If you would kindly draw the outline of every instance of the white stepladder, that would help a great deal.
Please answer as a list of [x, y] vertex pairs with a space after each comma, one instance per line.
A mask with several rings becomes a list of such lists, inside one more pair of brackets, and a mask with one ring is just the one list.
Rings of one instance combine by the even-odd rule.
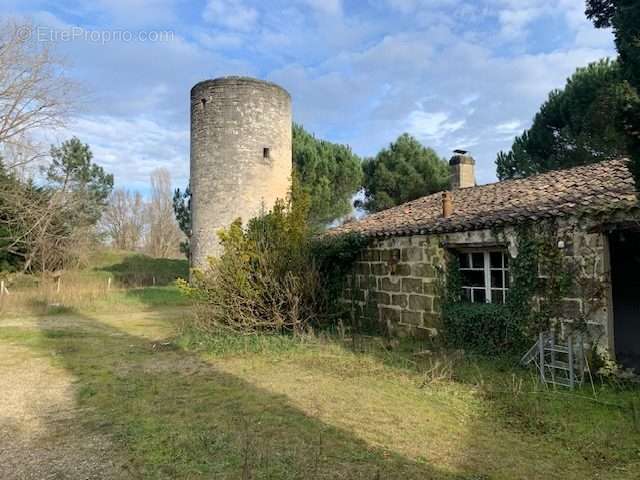
[[582, 335], [578, 334], [569, 334], [564, 339], [560, 339], [552, 332], [541, 332], [537, 341], [521, 359], [521, 364], [526, 365], [535, 361], [542, 383], [561, 386], [573, 389], [584, 382], [587, 366]]

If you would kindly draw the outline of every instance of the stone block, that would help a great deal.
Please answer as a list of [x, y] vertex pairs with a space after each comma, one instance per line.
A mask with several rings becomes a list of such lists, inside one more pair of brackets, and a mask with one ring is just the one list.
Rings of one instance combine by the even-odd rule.
[[395, 294], [393, 295], [392, 296], [392, 304], [401, 308], [407, 308], [408, 303], [407, 296], [408, 295], [402, 294]]
[[440, 334], [436, 328], [426, 327], [415, 327], [415, 336], [420, 339], [425, 340], [429, 340], [437, 337]]
[[400, 250], [398, 249], [386, 249], [380, 251], [380, 261], [384, 262], [388, 262], [392, 260], [392, 259], [396, 259], [399, 260], [400, 256]]
[[401, 315], [401, 319], [402, 323], [411, 325], [416, 326], [422, 326], [422, 313], [418, 312], [402, 311]]
[[581, 315], [582, 311], [582, 302], [578, 299], [563, 299], [560, 303], [560, 313], [563, 318], [572, 319], [577, 319]]
[[411, 269], [410, 265], [401, 263], [397, 264], [399, 265], [396, 265], [394, 270], [393, 275], [396, 276], [402, 277], [411, 275]]
[[380, 315], [380, 320], [387, 324], [399, 323], [401, 320], [401, 312], [399, 309], [387, 307], [382, 307], [379, 309]]
[[380, 278], [379, 281], [379, 287], [378, 285], [379, 290], [387, 292], [401, 292], [401, 284], [400, 279], [396, 278]]
[[435, 281], [424, 281], [423, 284], [423, 293], [426, 295], [436, 295], [437, 285]]
[[441, 302], [439, 296], [435, 296], [433, 299], [433, 303], [432, 310], [434, 313], [441, 313]]
[[415, 246], [419, 246], [421, 247], [428, 243], [428, 236], [424, 235], [415, 235], [411, 237], [411, 245]]
[[374, 262], [380, 261], [380, 250], [374, 249], [369, 249], [368, 252], [368, 260]]
[[419, 263], [411, 265], [411, 275], [416, 277], [429, 278], [434, 278], [436, 274], [435, 269], [432, 265], [425, 263]]
[[403, 262], [415, 262], [422, 261], [423, 257], [423, 250], [421, 247], [413, 246], [414, 247], [403, 248], [402, 251], [401, 258]]
[[422, 295], [409, 295], [409, 307], [411, 310], [424, 311], [431, 312], [433, 304], [433, 297]]
[[416, 327], [412, 325], [402, 323], [398, 323], [393, 326], [392, 333], [394, 337], [403, 338], [416, 338]]
[[371, 299], [378, 305], [390, 305], [391, 303], [390, 299], [391, 299], [390, 295], [384, 292], [376, 291], [371, 293]]
[[389, 274], [389, 266], [385, 263], [372, 263], [371, 266], [371, 274], [379, 276], [384, 276]]
[[406, 293], [422, 293], [423, 291], [422, 283], [423, 283], [421, 279], [413, 278], [402, 278], [402, 291]]
[[441, 322], [441, 318], [439, 314], [435, 313], [428, 313], [428, 312], [423, 314], [423, 323], [425, 327], [428, 327], [435, 328], [439, 326]]
[[394, 247], [398, 247], [402, 248], [403, 247], [407, 247], [411, 245], [411, 237], [395, 237], [392, 239], [392, 243]]

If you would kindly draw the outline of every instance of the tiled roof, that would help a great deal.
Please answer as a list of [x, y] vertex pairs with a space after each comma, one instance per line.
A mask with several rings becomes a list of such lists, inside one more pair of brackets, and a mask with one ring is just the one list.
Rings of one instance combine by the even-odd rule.
[[638, 205], [633, 178], [629, 169], [627, 160], [612, 160], [595, 164], [550, 172], [526, 178], [510, 180], [453, 191], [453, 214], [446, 218], [442, 216], [442, 193], [432, 194], [368, 216], [358, 221], [350, 222], [331, 230], [331, 233], [357, 232], [369, 236], [391, 236], [424, 233], [441, 233], [481, 229], [546, 218], [611, 212], [630, 209]]

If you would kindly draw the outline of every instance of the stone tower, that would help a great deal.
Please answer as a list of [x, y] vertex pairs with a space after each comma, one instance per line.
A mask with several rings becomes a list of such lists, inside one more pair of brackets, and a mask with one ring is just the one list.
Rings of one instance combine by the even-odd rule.
[[217, 232], [240, 217], [244, 223], [264, 209], [270, 209], [277, 198], [285, 198], [288, 192], [292, 166], [292, 125], [291, 98], [287, 91], [274, 84], [246, 77], [225, 77], [198, 83], [191, 89], [191, 176], [190, 183], [192, 194], [191, 204], [192, 214], [191, 263], [195, 269], [207, 266], [207, 258], [221, 253]]

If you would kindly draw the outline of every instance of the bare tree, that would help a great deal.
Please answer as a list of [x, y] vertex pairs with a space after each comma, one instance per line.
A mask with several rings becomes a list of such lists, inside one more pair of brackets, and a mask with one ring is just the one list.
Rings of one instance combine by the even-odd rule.
[[111, 239], [112, 245], [116, 248], [124, 250], [134, 250], [139, 247], [145, 227], [144, 222], [145, 205], [140, 192], [133, 193], [127, 190], [121, 189], [117, 189], [112, 193], [102, 219], [102, 224]]
[[180, 243], [184, 237], [175, 219], [173, 208], [173, 195], [170, 172], [162, 167], [151, 172], [151, 198], [147, 206], [147, 214], [148, 228], [145, 249], [151, 256], [167, 258], [180, 255]]
[[0, 239], [3, 250], [22, 259], [24, 271], [35, 269], [43, 271], [58, 268], [65, 264], [69, 254], [74, 250], [69, 246], [73, 244], [74, 233], [65, 228], [65, 218], [73, 207], [66, 200], [66, 191], [47, 191], [36, 187], [31, 184], [14, 181], [0, 183], [0, 205], [3, 209], [0, 213]]
[[9, 167], [18, 167], [47, 155], [45, 150], [33, 140], [32, 133], [39, 130], [49, 130], [62, 127], [72, 108], [76, 86], [66, 75], [63, 62], [54, 56], [48, 44], [43, 42], [38, 43], [32, 38], [33, 26], [29, 24], [6, 21], [0, 24], [0, 152]]
[[4, 174], [0, 176], [0, 249], [20, 259], [24, 270], [49, 270], [63, 268], [81, 253], [81, 246], [87, 246], [94, 238], [94, 227], [100, 217], [113, 185], [113, 177], [93, 162], [89, 146], [74, 138], [59, 146], [51, 148], [51, 161], [41, 182], [22, 181], [14, 176]]
[[25, 169], [27, 165], [47, 156], [47, 148], [38, 142], [36, 133], [63, 127], [74, 105], [75, 84], [68, 79], [63, 63], [53, 55], [48, 44], [36, 42], [32, 35], [33, 25], [8, 21], [0, 21], [0, 169], [5, 171], [0, 177], [0, 252], [22, 259], [25, 269], [59, 267], [69, 252], [74, 250], [68, 246], [72, 238], [80, 234], [78, 229], [72, 232], [65, 228], [66, 217], [74, 211], [65, 189], [52, 190], [35, 186]]

